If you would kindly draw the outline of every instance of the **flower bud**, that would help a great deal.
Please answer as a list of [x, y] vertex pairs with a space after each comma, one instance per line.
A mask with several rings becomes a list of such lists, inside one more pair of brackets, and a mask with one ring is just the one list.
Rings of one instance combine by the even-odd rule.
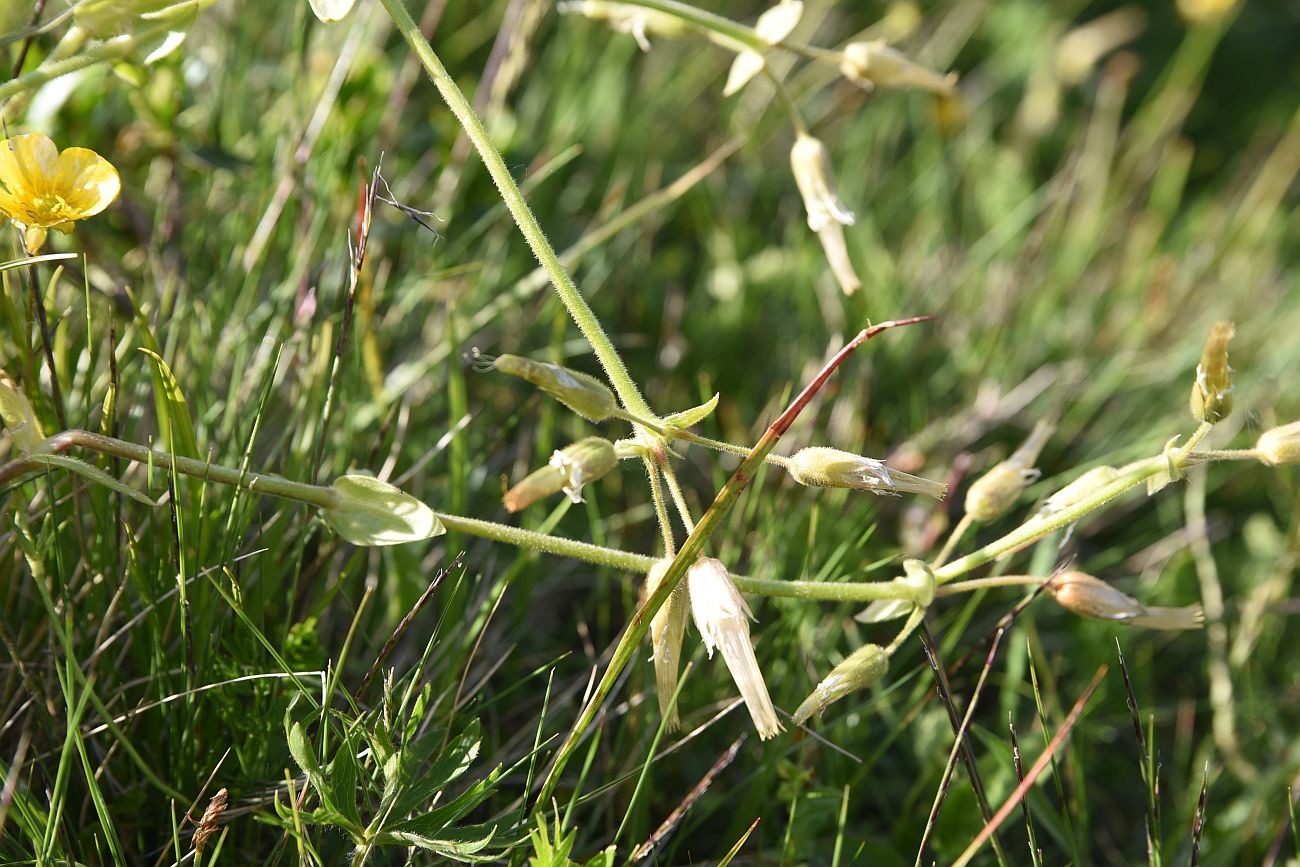
[[917, 477], [888, 467], [881, 461], [826, 447], [809, 447], [800, 450], [790, 460], [788, 471], [796, 481], [807, 486], [837, 488], [849, 488], [881, 494], [917, 493], [941, 499], [946, 495], [947, 488], [944, 484]]
[[1278, 466], [1300, 463], [1300, 420], [1265, 431], [1258, 439], [1256, 447], [1260, 460], [1267, 465]]
[[[652, 656], [655, 671], [656, 687], [661, 714], [665, 717], [667, 731], [675, 731], [681, 723], [676, 708], [668, 706], [677, 687], [681, 647], [686, 628], [689, 605], [688, 583], [682, 581], [656, 613], [651, 624]], [[655, 562], [646, 577], [645, 592], [647, 597], [654, 593], [671, 563], [670, 557]]]
[[916, 63], [881, 40], [850, 43], [841, 54], [840, 70], [845, 77], [869, 91], [876, 87], [920, 89], [938, 94], [951, 93], [955, 88], [958, 77], [954, 74], [943, 75]]
[[556, 5], [561, 13], [578, 14], [593, 20], [603, 20], [614, 30], [632, 35], [642, 51], [649, 51], [651, 46], [648, 37], [650, 33], [671, 38], [684, 34], [688, 29], [686, 22], [682, 19], [667, 13], [608, 0], [564, 0]]
[[588, 437], [553, 453], [547, 466], [532, 473], [509, 490], [503, 500], [508, 511], [516, 512], [547, 496], [562, 491], [575, 503], [582, 502], [581, 489], [584, 484], [598, 479], [609, 473], [618, 464], [614, 444], [598, 437]]
[[1236, 331], [1231, 322], [1219, 321], [1214, 324], [1207, 339], [1190, 394], [1190, 407], [1193, 417], [1198, 421], [1213, 424], [1223, 420], [1230, 414], [1232, 407], [1232, 370], [1228, 364], [1227, 346]]
[[445, 529], [435, 513], [425, 504], [388, 483], [364, 474], [347, 474], [336, 479], [332, 486], [334, 504], [321, 510], [322, 518], [333, 531], [352, 544], [364, 546], [384, 546], [427, 539], [444, 533]]
[[556, 364], [538, 361], [525, 357], [506, 354], [489, 361], [492, 369], [521, 378], [538, 387], [576, 413], [592, 422], [599, 422], [608, 418], [618, 407], [614, 394], [608, 387], [592, 376]]
[[[770, 46], [778, 44], [790, 34], [798, 23], [803, 11], [803, 3], [799, 0], [783, 0], [775, 6], [765, 11], [756, 22], [755, 33]], [[763, 69], [765, 61], [761, 53], [751, 48], [747, 48], [738, 52], [730, 68], [723, 95], [730, 96], [737, 92]]]
[[995, 466], [972, 484], [966, 495], [965, 510], [968, 516], [977, 521], [986, 522], [999, 518], [1014, 506], [1025, 489], [1040, 477], [1041, 472], [1032, 466], [1054, 429], [1050, 423], [1039, 422], [1024, 443], [1008, 458]]
[[710, 658], [716, 648], [721, 650], [724, 662], [738, 687], [761, 739], [769, 739], [784, 730], [777, 717], [751, 644], [749, 624], [752, 614], [720, 560], [702, 557], [689, 568], [687, 579], [692, 616]]
[[832, 270], [844, 293], [852, 294], [861, 284], [849, 257], [842, 226], [854, 224], [855, 214], [843, 204], [836, 192], [826, 148], [819, 140], [801, 132], [791, 150], [791, 166], [796, 183], [804, 202], [809, 228], [817, 234]]
[[815, 232], [820, 232], [832, 222], [850, 226], [855, 220], [855, 215], [842, 202], [835, 191], [829, 159], [825, 146], [819, 140], [801, 132], [791, 150], [791, 165], [796, 184], [804, 201], [809, 228]]
[[882, 646], [870, 644], [858, 649], [832, 670], [800, 705], [792, 717], [800, 725], [814, 714], [820, 714], [832, 703], [849, 694], [869, 687], [884, 676], [888, 667], [888, 657]]
[[1204, 621], [1203, 609], [1198, 605], [1175, 607], [1148, 607], [1103, 581], [1079, 571], [1069, 571], [1057, 576], [1045, 586], [1061, 606], [1074, 613], [1087, 618], [1126, 622], [1132, 625], [1161, 630], [1180, 630], [1200, 628]]
[[27, 455], [45, 438], [35, 414], [34, 410], [27, 398], [3, 370], [0, 370], [0, 418], [9, 432], [17, 452], [21, 455]]
[[1066, 509], [1098, 491], [1121, 477], [1120, 471], [1111, 466], [1099, 466], [1087, 471], [1078, 478], [1049, 496], [1044, 502], [1039, 511], [1039, 515], [1048, 515], [1057, 513]]

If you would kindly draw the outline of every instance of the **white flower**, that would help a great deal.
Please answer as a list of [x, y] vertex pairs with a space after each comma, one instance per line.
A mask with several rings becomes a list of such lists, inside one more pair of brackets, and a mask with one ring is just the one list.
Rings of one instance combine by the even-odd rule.
[[688, 571], [688, 584], [692, 616], [711, 659], [715, 649], [721, 650], [724, 661], [739, 689], [761, 738], [767, 740], [784, 730], [778, 719], [756, 659], [750, 637], [749, 623], [752, 613], [729, 577], [726, 569], [718, 559], [701, 557]]
[[791, 151], [791, 165], [795, 180], [804, 202], [809, 229], [819, 233], [832, 223], [851, 225], [855, 220], [855, 214], [843, 204], [834, 189], [829, 160], [826, 149], [819, 139], [800, 133]]
[[[803, 9], [802, 0], [785, 0], [765, 11], [756, 22], [755, 31], [770, 47], [778, 44], [788, 36], [799, 22]], [[757, 50], [746, 48], [738, 53], [730, 68], [723, 95], [730, 96], [742, 89], [750, 80], [762, 70], [765, 63], [764, 56]]]

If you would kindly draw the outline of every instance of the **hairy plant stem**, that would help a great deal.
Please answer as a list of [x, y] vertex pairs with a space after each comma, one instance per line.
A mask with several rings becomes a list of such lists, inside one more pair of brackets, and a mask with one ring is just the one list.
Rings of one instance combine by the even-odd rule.
[[[662, 426], [660, 419], [649, 420], [624, 411], [620, 410], [612, 414], [616, 417], [642, 427], [668, 440], [678, 440], [716, 450], [748, 457], [751, 451], [750, 447], [731, 443], [702, 436], [688, 430]], [[790, 459], [782, 456], [768, 454], [763, 462], [788, 469]]]
[[694, 532], [696, 524], [691, 515], [682, 490], [674, 471], [666, 461], [661, 467], [664, 479], [669, 489], [672, 499], [685, 528], [688, 534]]
[[1060, 511], [1049, 515], [1041, 515], [1031, 518], [1015, 530], [972, 553], [933, 570], [937, 584], [947, 583], [979, 566], [1019, 549], [1073, 523], [1090, 512], [1118, 497], [1147, 480], [1166, 472], [1181, 470], [1191, 462], [1192, 447], [1208, 433], [1210, 425], [1203, 423], [1184, 448], [1171, 450], [1165, 454], [1139, 461], [1126, 467], [1122, 476]]
[[648, 477], [656, 519], [659, 525], [665, 548], [665, 556], [670, 557], [674, 556], [676, 552], [676, 546], [656, 462], [648, 455], [643, 455], [642, 460]]
[[863, 330], [832, 358], [777, 419], [770, 424], [758, 442], [725, 484], [670, 564], [655, 590], [632, 615], [622, 636], [612, 652], [610, 662], [558, 751], [534, 802], [534, 809], [546, 809], [568, 762], [617, 682], [623, 670], [637, 652], [650, 627], [651, 620], [684, 578], [688, 569], [703, 552], [705, 543], [718, 528], [752, 478], [762, 467], [764, 458], [834, 371], [856, 348], [886, 329], [924, 321], [930, 317], [885, 322]]
[[763, 68], [763, 72], [773, 88], [778, 100], [788, 117], [797, 134], [804, 136], [809, 135], [809, 131], [798, 109], [797, 104], [782, 80], [778, 77], [765, 60]]
[[401, 0], [381, 0], [391, 18], [477, 151], [519, 229], [541, 265], [547, 272], [557, 293], [594, 351], [624, 408], [633, 414], [651, 419], [656, 417], [628, 372], [620, 356], [549, 242], [500, 154], [492, 143], [486, 129], [411, 17]]

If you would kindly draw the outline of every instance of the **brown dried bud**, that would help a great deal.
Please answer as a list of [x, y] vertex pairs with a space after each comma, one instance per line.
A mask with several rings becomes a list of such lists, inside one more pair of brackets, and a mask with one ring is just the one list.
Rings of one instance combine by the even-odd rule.
[[1060, 605], [1073, 613], [1089, 618], [1124, 622], [1132, 625], [1161, 630], [1180, 630], [1202, 628], [1204, 620], [1203, 609], [1198, 605], [1175, 607], [1145, 606], [1136, 599], [1116, 589], [1107, 583], [1083, 572], [1068, 571], [1052, 579], [1045, 587]]
[[575, 503], [582, 502], [581, 489], [584, 484], [599, 479], [613, 470], [617, 463], [614, 444], [598, 437], [589, 437], [553, 453], [548, 465], [532, 473], [508, 491], [504, 498], [504, 504], [509, 511], [516, 512], [547, 496], [562, 491]]
[[1300, 463], [1300, 420], [1264, 432], [1257, 441], [1256, 449], [1262, 462], [1272, 466], [1278, 466]]
[[226, 808], [228, 801], [228, 792], [227, 788], [222, 788], [211, 799], [198, 824], [192, 839], [192, 847], [197, 852], [201, 852], [217, 828], [220, 817]]
[[1207, 339], [1190, 394], [1190, 409], [1193, 416], [1198, 422], [1217, 423], [1230, 415], [1232, 407], [1232, 370], [1228, 363], [1228, 344], [1236, 331], [1231, 322], [1219, 321], [1214, 324]]
[[878, 645], [870, 644], [858, 649], [832, 670], [800, 705], [793, 715], [794, 722], [801, 724], [814, 714], [820, 714], [832, 703], [849, 694], [869, 687], [884, 676], [888, 668], [888, 657], [884, 649]]

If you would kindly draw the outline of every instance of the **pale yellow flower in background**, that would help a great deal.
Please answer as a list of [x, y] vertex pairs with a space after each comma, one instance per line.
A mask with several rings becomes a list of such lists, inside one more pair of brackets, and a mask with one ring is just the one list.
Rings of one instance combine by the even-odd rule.
[[0, 141], [0, 212], [22, 232], [27, 252], [36, 253], [44, 245], [49, 228], [70, 234], [73, 222], [99, 214], [116, 198], [120, 190], [120, 180], [117, 172], [109, 162], [92, 150], [75, 146], [59, 152], [53, 141], [43, 134], [33, 133], [14, 136]]

